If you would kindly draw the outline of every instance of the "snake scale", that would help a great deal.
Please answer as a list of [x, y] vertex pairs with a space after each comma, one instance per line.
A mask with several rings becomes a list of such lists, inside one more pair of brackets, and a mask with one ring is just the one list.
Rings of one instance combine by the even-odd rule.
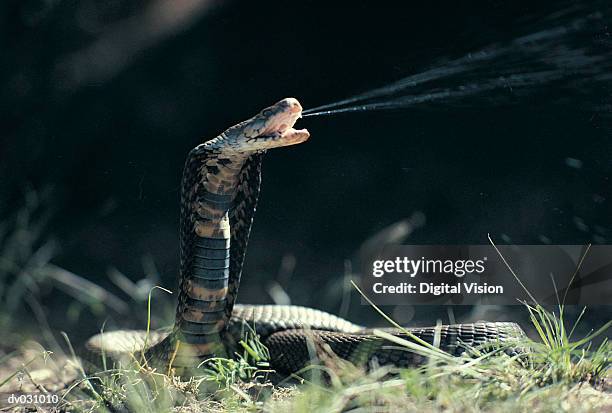
[[[145, 332], [123, 330], [98, 334], [86, 343], [89, 350], [117, 355], [144, 349], [146, 357], [153, 365], [186, 377], [206, 358], [233, 355], [245, 323], [254, 327], [262, 342], [269, 349], [271, 367], [281, 374], [293, 373], [308, 365], [312, 357], [312, 343], [324, 343], [338, 356], [356, 363], [376, 359], [378, 363], [408, 366], [421, 363], [420, 357], [382, 339], [363, 327], [322, 311], [297, 306], [255, 305], [235, 305], [246, 249], [260, 190], [262, 159], [266, 151], [273, 148], [298, 144], [308, 140], [310, 132], [293, 128], [303, 109], [295, 98], [287, 98], [263, 110], [253, 117], [228, 129], [220, 135], [195, 147], [188, 155], [184, 168], [181, 189], [179, 294], [175, 324], [171, 331], [155, 331], [147, 337]], [[517, 324], [508, 322], [481, 322], [477, 323], [406, 329], [412, 334], [432, 344], [436, 335], [441, 349], [453, 355], [461, 354], [466, 347], [524, 337], [524, 333]], [[400, 330], [387, 330], [399, 337], [410, 339]]]

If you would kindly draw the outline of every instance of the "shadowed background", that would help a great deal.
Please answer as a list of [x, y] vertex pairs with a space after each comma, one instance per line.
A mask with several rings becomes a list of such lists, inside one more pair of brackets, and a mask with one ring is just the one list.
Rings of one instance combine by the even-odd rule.
[[[175, 291], [178, 254], [179, 183], [185, 156], [192, 147], [286, 96], [298, 97], [305, 109], [337, 100], [421, 71], [443, 58], [455, 58], [492, 43], [506, 41], [538, 28], [538, 21], [561, 7], [558, 2], [450, 2], [387, 2], [263, 1], [7, 1], [2, 4], [0, 119], [2, 123], [0, 162], [0, 210], [9, 227], [19, 221], [19, 211], [32, 209], [31, 221], [44, 220], [40, 233], [28, 237], [33, 251], [53, 240], [47, 260], [104, 288], [122, 299], [131, 286], [118, 272], [141, 286], [138, 305], [119, 308], [109, 316], [111, 325], [142, 327], [142, 292], [155, 282]], [[375, 112], [302, 119], [296, 126], [309, 128], [312, 138], [306, 145], [272, 151], [264, 161], [263, 187], [248, 252], [239, 301], [259, 304], [287, 299], [365, 321], [380, 320], [353, 295], [348, 306], [346, 282], [351, 274], [347, 262], [370, 236], [419, 212], [427, 219], [425, 225], [411, 233], [408, 242], [416, 244], [487, 244], [487, 232], [500, 243], [555, 244], [610, 243], [612, 223], [610, 182], [612, 146], [609, 127], [602, 113], [577, 108], [571, 95], [561, 105], [554, 89], [524, 101], [498, 107], [443, 105], [392, 112]], [[89, 301], [69, 303], [74, 297], [53, 283], [25, 292], [37, 303], [23, 304], [24, 314], [38, 305], [38, 322], [45, 314], [52, 330], [65, 329], [81, 339], [98, 330], [107, 313]], [[402, 322], [448, 320], [446, 308], [411, 307], [388, 310]], [[157, 309], [158, 325], [172, 320], [172, 298], [165, 297], [167, 310]], [[610, 311], [603, 307], [593, 321], [609, 320]], [[480, 317], [458, 307], [456, 317]], [[608, 88], [595, 98], [605, 107]], [[597, 10], [599, 3], [583, 2], [582, 8]], [[13, 286], [17, 271], [4, 280]]]

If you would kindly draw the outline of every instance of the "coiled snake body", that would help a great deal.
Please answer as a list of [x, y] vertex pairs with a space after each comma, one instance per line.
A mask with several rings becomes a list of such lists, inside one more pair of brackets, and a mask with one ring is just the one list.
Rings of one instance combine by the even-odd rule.
[[[295, 372], [308, 364], [311, 358], [308, 342], [326, 343], [340, 357], [356, 362], [375, 358], [382, 364], [391, 363], [401, 366], [413, 365], [420, 361], [417, 355], [392, 346], [362, 327], [327, 313], [305, 307], [264, 305], [235, 305], [247, 243], [260, 190], [262, 157], [268, 149], [302, 143], [309, 138], [308, 130], [294, 130], [293, 126], [301, 114], [302, 109], [297, 99], [287, 98], [264, 110], [252, 118], [228, 129], [219, 136], [196, 147], [189, 153], [184, 169], [181, 188], [179, 297], [174, 328], [169, 332], [153, 332], [148, 338], [143, 331], [119, 331], [95, 335], [87, 343], [88, 349], [113, 355], [140, 350], [145, 346], [147, 358], [155, 365], [185, 376], [208, 357], [232, 354], [245, 322], [253, 326], [270, 353], [272, 367], [281, 373]], [[441, 349], [451, 354], [460, 354], [467, 346], [522, 337], [523, 331], [514, 323], [483, 323], [424, 328], [409, 328], [410, 333], [431, 343], [437, 333]], [[393, 331], [393, 335], [404, 336], [400, 331]]]

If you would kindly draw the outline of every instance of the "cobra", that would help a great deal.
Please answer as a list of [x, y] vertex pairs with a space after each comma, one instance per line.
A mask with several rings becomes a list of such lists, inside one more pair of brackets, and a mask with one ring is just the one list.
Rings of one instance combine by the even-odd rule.
[[[260, 192], [262, 159], [268, 149], [303, 143], [309, 139], [309, 131], [293, 129], [303, 109], [295, 98], [286, 98], [265, 109], [250, 119], [231, 127], [215, 138], [199, 145], [190, 151], [185, 164], [181, 183], [179, 296], [174, 327], [169, 331], [154, 331], [148, 335], [143, 331], [123, 330], [99, 334], [89, 339], [87, 346], [90, 350], [116, 356], [142, 350], [150, 363], [179, 375], [190, 375], [202, 361], [215, 356], [231, 356], [236, 348], [245, 322], [254, 327], [262, 342], [269, 349], [271, 367], [283, 375], [295, 372], [310, 364], [309, 342], [326, 344], [338, 357], [363, 364], [375, 357], [378, 363], [410, 366], [423, 361], [420, 357], [385, 341], [370, 330], [333, 315], [315, 309], [295, 306], [257, 305], [235, 305], [249, 236]], [[524, 337], [524, 333], [517, 324], [508, 322], [482, 322], [476, 323], [405, 329], [411, 334], [432, 344], [436, 335], [442, 350], [454, 355], [462, 354], [466, 347]], [[400, 330], [389, 330], [392, 334], [407, 339], [411, 337]]]

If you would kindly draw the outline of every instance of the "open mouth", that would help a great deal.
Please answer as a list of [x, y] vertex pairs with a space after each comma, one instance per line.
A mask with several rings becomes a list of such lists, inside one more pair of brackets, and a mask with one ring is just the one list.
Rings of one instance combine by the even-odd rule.
[[279, 133], [280, 133], [281, 137], [285, 137], [293, 134], [297, 132], [303, 132], [306, 130], [296, 130], [293, 126], [297, 120], [301, 117], [301, 110], [297, 113], [293, 112], [288, 114], [279, 126], [274, 129]]
[[288, 144], [292, 144], [302, 142], [308, 138], [309, 132], [305, 129], [296, 129], [293, 127], [297, 120], [302, 117], [302, 108], [296, 100], [296, 104], [291, 104], [287, 107], [284, 107], [274, 115], [269, 115], [266, 129], [260, 133], [260, 136], [267, 136], [272, 137], [275, 141], [280, 140]]

